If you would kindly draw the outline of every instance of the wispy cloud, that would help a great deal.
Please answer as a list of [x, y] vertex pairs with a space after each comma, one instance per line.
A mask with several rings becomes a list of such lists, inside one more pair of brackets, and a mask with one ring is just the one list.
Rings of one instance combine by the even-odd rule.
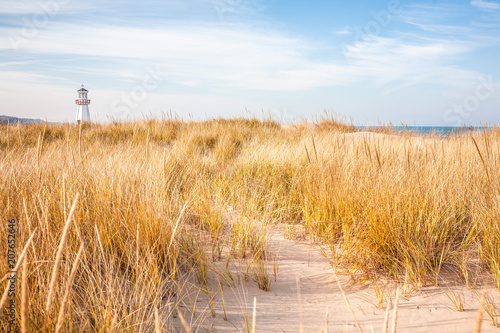
[[73, 14], [78, 13], [82, 14], [100, 8], [91, 2], [94, 0], [91, 0], [84, 2], [72, 0], [41, 0], [37, 1], [29, 0], [24, 1], [10, 0], [3, 0], [0, 9], [0, 15], [7, 15], [24, 16], [25, 20], [29, 20], [34, 18], [37, 20], [44, 20], [46, 19], [42, 16], [46, 14], [51, 15], [56, 14]]
[[471, 5], [480, 9], [490, 11], [500, 10], [500, 3], [481, 0], [472, 0], [471, 3]]
[[[0, 6], [0, 14], [15, 14], [22, 15], [38, 13], [43, 11], [42, 3], [31, 1], [4, 0], [2, 2], [2, 6]], [[66, 1], [68, 0], [63, 0]]]
[[417, 84], [437, 84], [447, 87], [461, 87], [479, 74], [470, 70], [465, 70], [453, 65], [453, 60], [471, 50], [471, 46], [462, 41], [453, 41], [436, 39], [432, 40], [406, 41], [396, 38], [374, 37], [372, 39], [353, 44], [350, 48], [352, 55], [352, 65], [358, 72], [363, 71], [363, 76], [387, 87], [388, 91], [392, 90], [394, 86], [402, 87]]
[[334, 31], [335, 34], [340, 35], [348, 35], [353, 34], [353, 32], [348, 25], [342, 28], [342, 29]]
[[481, 12], [478, 16], [473, 22], [474, 26], [482, 28], [489, 29], [496, 35], [498, 35], [498, 29], [500, 26], [500, 3], [480, 0], [471, 0], [471, 5], [477, 8]]
[[[88, 59], [108, 59], [120, 63], [129, 68], [139, 68], [146, 63], [158, 64], [168, 76], [169, 82], [187, 86], [200, 85], [274, 91], [287, 91], [306, 90], [318, 87], [344, 85], [368, 79], [383, 85], [398, 81], [411, 81], [437, 82], [454, 86], [458, 80], [449, 80], [449, 75], [462, 78], [467, 71], [455, 69], [449, 64], [456, 56], [466, 53], [473, 48], [472, 42], [453, 39], [428, 38], [416, 35], [401, 34], [392, 38], [371, 36], [365, 40], [348, 45], [347, 49], [351, 56], [351, 64], [342, 64], [335, 60], [318, 62], [311, 59], [317, 48], [306, 40], [288, 37], [277, 31], [268, 30], [264, 31], [245, 25], [226, 24], [217, 26], [200, 23], [172, 22], [162, 28], [132, 28], [116, 26], [95, 25], [82, 30], [76, 24], [58, 23], [46, 28], [40, 36], [20, 48], [22, 52], [50, 57], [70, 55]], [[94, 68], [86, 71], [104, 71], [123, 80], [138, 78], [140, 74], [122, 70], [112, 73], [113, 68]], [[0, 49], [8, 50], [12, 47], [4, 37], [0, 42]], [[12, 32], [12, 28], [2, 27], [0, 35], [7, 36]], [[430, 72], [434, 75], [421, 76], [421, 72]], [[70, 70], [84, 71], [83, 67]]]
[[465, 5], [453, 3], [441, 3], [423, 4], [415, 3], [406, 6], [405, 9], [398, 18], [402, 22], [420, 29], [421, 34], [427, 33], [431, 34], [434, 38], [445, 35], [450, 36], [458, 36], [463, 39], [470, 35], [473, 31], [469, 24], [470, 19], [469, 15], [470, 9]]
[[[316, 51], [314, 45], [302, 39], [286, 37], [275, 30], [263, 32], [247, 26], [216, 27], [192, 24], [172, 24], [171, 28], [156, 29], [130, 28], [111, 26], [95, 26], [80, 31], [77, 25], [59, 24], [46, 29], [39, 37], [20, 49], [24, 52], [54, 57], [69, 55], [83, 57], [94, 57], [128, 63], [129, 68], [140, 67], [140, 63], [156, 63], [168, 76], [169, 81], [180, 85], [209, 84], [213, 86], [275, 91], [307, 90], [317, 87], [343, 85], [367, 79], [382, 83], [412, 79], [421, 71], [430, 71], [436, 74], [431, 79], [436, 79], [447, 60], [470, 50], [471, 45], [464, 41], [432, 39], [421, 39], [411, 42], [396, 38], [373, 37], [367, 40], [351, 44], [347, 48], [352, 58], [351, 64], [341, 64], [333, 60], [329, 62], [312, 60], [311, 55]], [[114, 73], [122, 79], [132, 79], [140, 75], [121, 71]], [[0, 49], [8, 50], [10, 46], [7, 40], [0, 38]], [[8, 35], [10, 28], [0, 28], [0, 34]], [[105, 69], [110, 76], [112, 69]], [[453, 79], [449, 84], [455, 84]]]

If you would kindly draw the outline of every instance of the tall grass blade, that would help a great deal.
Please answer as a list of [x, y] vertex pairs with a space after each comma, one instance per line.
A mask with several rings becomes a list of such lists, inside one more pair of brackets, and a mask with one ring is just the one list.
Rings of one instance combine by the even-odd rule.
[[66, 242], [69, 231], [71, 225], [72, 217], [76, 208], [76, 206], [79, 196], [78, 192], [76, 195], [67, 220], [64, 227], [61, 239], [56, 256], [55, 262], [53, 268], [49, 288], [45, 310], [46, 310], [47, 314], [51, 311], [52, 301], [53, 296], [55, 289], [55, 284], [56, 286], [58, 272]]

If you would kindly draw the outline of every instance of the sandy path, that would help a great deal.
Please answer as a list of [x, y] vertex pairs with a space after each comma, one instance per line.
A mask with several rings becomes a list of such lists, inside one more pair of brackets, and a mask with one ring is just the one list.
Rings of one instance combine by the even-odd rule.
[[[283, 232], [276, 230], [270, 243], [270, 250], [277, 255], [278, 269], [277, 280], [272, 282], [270, 292], [259, 290], [255, 281], [249, 280], [234, 287], [224, 284], [224, 291], [228, 321], [223, 321], [223, 314], [220, 299], [216, 305], [216, 317], [212, 318], [208, 312], [205, 328], [213, 332], [243, 332], [245, 311], [251, 323], [253, 299], [257, 298], [257, 332], [299, 332], [301, 314], [303, 315], [305, 332], [319, 332], [325, 325], [326, 309], [329, 308], [329, 332], [357, 332], [353, 317], [348, 308], [333, 277], [332, 269], [317, 247], [306, 242], [293, 241], [283, 238]], [[410, 295], [410, 300], [400, 297], [397, 332], [473, 332], [477, 314], [478, 302], [474, 292], [462, 287], [458, 287], [464, 298], [464, 313], [454, 310], [453, 304], [441, 289], [434, 287], [427, 287]], [[360, 324], [365, 332], [382, 332], [385, 309], [377, 309], [375, 293], [373, 287], [356, 287], [345, 291]], [[490, 318], [485, 312], [483, 319], [483, 332], [500, 332], [500, 330], [492, 326]], [[497, 308], [499, 303], [499, 293], [495, 288], [488, 288], [489, 293], [496, 299]], [[300, 278], [302, 305], [298, 301], [296, 277]], [[392, 287], [386, 294], [385, 301], [390, 294], [395, 295]], [[207, 306], [200, 301], [199, 307]], [[272, 276], [272, 262], [270, 268]]]

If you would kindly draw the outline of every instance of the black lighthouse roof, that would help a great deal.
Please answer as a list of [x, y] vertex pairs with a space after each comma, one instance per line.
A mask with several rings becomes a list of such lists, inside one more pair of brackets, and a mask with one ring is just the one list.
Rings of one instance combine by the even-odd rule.
[[83, 84], [82, 83], [81, 89], [78, 90], [78, 92], [87, 92], [89, 91], [85, 89]]

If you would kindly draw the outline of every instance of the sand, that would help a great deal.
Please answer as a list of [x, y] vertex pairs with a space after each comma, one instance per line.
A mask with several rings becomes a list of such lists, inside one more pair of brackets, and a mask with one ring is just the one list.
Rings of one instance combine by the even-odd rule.
[[[304, 239], [288, 239], [284, 237], [283, 225], [274, 227], [269, 245], [270, 252], [275, 255], [278, 271], [275, 281], [272, 260], [268, 264], [272, 282], [269, 292], [261, 290], [252, 276], [247, 282], [241, 278], [233, 283], [224, 283], [224, 297], [228, 321], [224, 320], [222, 305], [217, 287], [213, 282], [208, 286], [215, 296], [215, 316], [213, 318], [205, 297], [197, 297], [198, 322], [202, 312], [204, 317], [201, 327], [208, 332], [245, 332], [245, 316], [251, 325], [253, 301], [255, 297], [257, 304], [257, 332], [299, 332], [303, 317], [304, 332], [319, 332], [326, 327], [328, 311], [328, 332], [358, 332], [354, 318], [348, 307], [336, 282], [334, 270], [322, 252], [320, 246]], [[500, 294], [491, 281], [491, 277], [486, 276], [484, 280], [489, 282], [473, 289], [468, 289], [463, 283], [455, 282], [450, 283], [451, 292], [445, 285], [423, 287], [418, 290], [401, 290], [397, 324], [397, 332], [474, 332], [479, 304], [480, 295], [484, 292], [492, 297], [500, 314]], [[383, 294], [383, 305], [379, 309], [374, 284], [353, 285], [349, 277], [344, 274], [339, 277], [358, 322], [364, 332], [382, 332], [386, 306], [390, 299], [394, 299], [396, 287], [394, 283], [387, 283], [381, 287]], [[402, 138], [398, 135], [369, 132], [356, 132], [337, 135], [346, 139], [389, 140]], [[482, 322], [482, 332], [500, 332], [493, 324], [489, 316], [485, 311]], [[462, 296], [464, 311], [458, 311], [450, 298], [453, 294]], [[244, 262], [241, 267], [231, 269], [234, 278], [244, 269]], [[424, 141], [431, 138], [406, 136], [405, 138], [418, 141]], [[300, 282], [300, 301], [298, 295], [297, 278]], [[187, 306], [180, 311], [189, 311]], [[389, 323], [392, 323], [392, 310]]]
[[[224, 321], [219, 293], [215, 293], [215, 318], [211, 316], [206, 300], [201, 296], [197, 301], [198, 312], [204, 312], [203, 328], [210, 332], [244, 332], [245, 314], [252, 322], [252, 311], [254, 296], [257, 302], [257, 332], [299, 332], [301, 317], [303, 317], [304, 332], [318, 332], [326, 326], [326, 313], [328, 308], [328, 332], [358, 332], [354, 319], [339, 289], [331, 266], [320, 250], [319, 246], [306, 241], [285, 239], [282, 226], [275, 229], [269, 246], [278, 264], [278, 273], [275, 281], [273, 276], [270, 291], [260, 290], [254, 280], [235, 282], [233, 286], [224, 283], [224, 292], [228, 321]], [[499, 292], [491, 285], [475, 290], [469, 290], [464, 286], [452, 286], [464, 298], [464, 312], [458, 312], [443, 290], [437, 287], [424, 287], [417, 291], [412, 291], [408, 298], [401, 294], [399, 301], [397, 332], [474, 332], [479, 302], [477, 294], [484, 290], [494, 298], [499, 305]], [[340, 276], [346, 294], [359, 323], [364, 332], [383, 332], [385, 308], [379, 309], [373, 286], [352, 286], [348, 277]], [[482, 332], [499, 332], [500, 330], [492, 326], [492, 321], [485, 312], [482, 323]], [[394, 284], [385, 287], [384, 308], [390, 298], [395, 296]], [[299, 301], [296, 278], [300, 279], [301, 296]], [[270, 274], [273, 275], [273, 267], [270, 261]], [[187, 311], [187, 307], [181, 307], [181, 311]], [[211, 284], [212, 291], [218, 288]]]

